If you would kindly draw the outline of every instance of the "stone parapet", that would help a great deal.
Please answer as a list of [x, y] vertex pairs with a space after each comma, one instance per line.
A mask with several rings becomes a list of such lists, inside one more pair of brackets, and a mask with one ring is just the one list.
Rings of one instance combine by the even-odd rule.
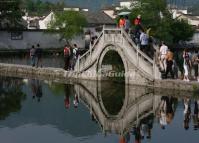
[[[98, 78], [82, 77], [80, 73], [79, 75], [77, 72], [71, 71], [65, 71], [64, 69], [58, 68], [53, 68], [47, 67], [41, 68], [37, 68], [25, 65], [21, 65], [7, 64], [0, 63], [0, 75], [10, 76], [14, 77], [29, 78], [33, 78], [43, 80], [50, 80], [57, 81], [65, 83], [76, 83], [88, 80], [95, 80]], [[168, 88], [169, 90], [188, 91], [199, 91], [199, 83], [197, 82], [187, 82], [180, 80], [155, 80], [152, 82], [146, 83], [146, 85], [140, 84], [139, 83], [141, 82], [136, 81], [132, 81], [128, 84], [135, 85], [140, 85], [149, 87], [153, 87], [156, 89], [160, 89], [165, 91], [166, 93]]]

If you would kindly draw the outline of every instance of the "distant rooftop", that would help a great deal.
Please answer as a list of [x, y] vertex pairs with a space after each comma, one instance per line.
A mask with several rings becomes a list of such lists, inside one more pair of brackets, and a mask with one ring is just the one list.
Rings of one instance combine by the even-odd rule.
[[113, 19], [107, 15], [102, 11], [94, 12], [90, 12], [82, 11], [82, 12], [85, 16], [89, 25], [89, 26], [104, 25], [104, 24], [109, 25], [115, 25], [115, 23], [114, 19]]

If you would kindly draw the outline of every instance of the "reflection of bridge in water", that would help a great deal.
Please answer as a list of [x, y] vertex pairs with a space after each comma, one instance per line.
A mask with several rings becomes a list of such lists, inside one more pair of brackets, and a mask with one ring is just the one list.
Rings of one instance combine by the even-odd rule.
[[[126, 86], [122, 87], [120, 84], [120, 88], [113, 86], [118, 89], [117, 90], [117, 91], [113, 93], [117, 95], [111, 95], [111, 93], [105, 94], [104, 95], [104, 91], [110, 89], [110, 83], [88, 82], [85, 81], [80, 84], [75, 85], [75, 90], [78, 95], [79, 96], [81, 101], [88, 107], [91, 113], [99, 123], [101, 125], [103, 132], [114, 132], [118, 134], [124, 134], [129, 131], [140, 123], [140, 121], [150, 115], [154, 115], [159, 105], [161, 96], [155, 96], [153, 95], [153, 91], [150, 89], [138, 87], [130, 86]], [[118, 97], [117, 93], [122, 91], [123, 93], [123, 98], [119, 98], [122, 100], [122, 104], [120, 108], [121, 109], [117, 110], [118, 106], [120, 106], [120, 105], [116, 103], [118, 99], [114, 100], [110, 99], [115, 96]], [[115, 114], [111, 114], [109, 109], [107, 108], [113, 108], [115, 107], [118, 112]], [[108, 99], [110, 100], [109, 104], [105, 105]], [[102, 90], [103, 87], [103, 92]]]

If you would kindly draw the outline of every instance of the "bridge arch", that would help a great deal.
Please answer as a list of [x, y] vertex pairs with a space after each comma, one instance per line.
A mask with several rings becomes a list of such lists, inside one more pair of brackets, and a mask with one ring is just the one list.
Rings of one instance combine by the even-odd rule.
[[[123, 47], [122, 49], [119, 45], [111, 43], [109, 43], [105, 45], [102, 51], [99, 56], [98, 60], [97, 61], [97, 73], [99, 73], [98, 80], [101, 80], [102, 78], [101, 68], [102, 68], [103, 61], [105, 57], [108, 53], [108, 52], [113, 51], [117, 53], [120, 57], [122, 61], [124, 68], [124, 75], [127, 71], [128, 73], [128, 63], [125, 57], [125, 52], [124, 54]], [[125, 83], [128, 83], [128, 76], [124, 76], [125, 78]]]

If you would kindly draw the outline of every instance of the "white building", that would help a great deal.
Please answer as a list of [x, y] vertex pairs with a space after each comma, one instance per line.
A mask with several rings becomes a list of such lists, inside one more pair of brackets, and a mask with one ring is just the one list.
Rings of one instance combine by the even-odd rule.
[[39, 29], [47, 29], [50, 23], [54, 18], [54, 12], [51, 11], [46, 17], [44, 17], [40, 18], [39, 23]]
[[199, 18], [196, 16], [191, 15], [187, 14], [180, 13], [182, 14], [177, 17], [178, 19], [182, 19], [188, 21], [189, 24], [191, 25], [199, 28]]
[[112, 6], [110, 7], [106, 7], [102, 9], [103, 12], [111, 18], [114, 19], [117, 17], [115, 10], [116, 12], [116, 7]]
[[174, 9], [169, 9], [169, 10], [172, 14], [173, 19], [174, 19], [181, 15], [182, 14], [186, 14], [184, 15], [188, 14], [188, 10], [186, 9], [182, 9], [172, 8]]
[[133, 1], [134, 0], [121, 0], [120, 3], [120, 7], [123, 8], [131, 9], [131, 8]]

